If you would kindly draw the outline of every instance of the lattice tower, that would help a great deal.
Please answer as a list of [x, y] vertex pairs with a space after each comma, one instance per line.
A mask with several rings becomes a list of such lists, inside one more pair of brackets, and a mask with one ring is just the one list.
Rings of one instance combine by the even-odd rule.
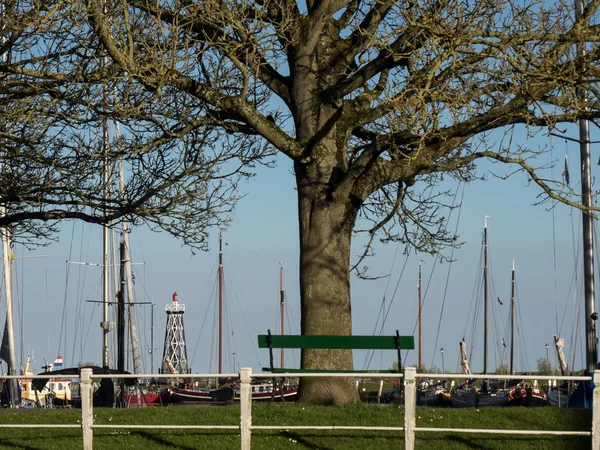
[[185, 304], [178, 304], [178, 297], [176, 291], [173, 295], [173, 299], [172, 303], [166, 305], [165, 310], [167, 316], [167, 320], [161, 371], [163, 373], [184, 374], [188, 374], [188, 365], [183, 318], [185, 311]]

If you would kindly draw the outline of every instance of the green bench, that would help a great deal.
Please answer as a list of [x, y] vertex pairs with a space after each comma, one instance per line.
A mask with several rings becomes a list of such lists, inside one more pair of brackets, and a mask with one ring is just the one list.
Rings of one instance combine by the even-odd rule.
[[[273, 335], [269, 329], [267, 335], [258, 335], [258, 348], [268, 348], [270, 355], [270, 367], [261, 370], [276, 373], [294, 373], [313, 372], [336, 373], [350, 372], [369, 373], [399, 373], [402, 367], [401, 361], [401, 350], [411, 350], [415, 348], [413, 336], [400, 336], [397, 330], [395, 336], [381, 336], [359, 335], [346, 336], [334, 335]], [[325, 370], [281, 368], [275, 368], [273, 362], [273, 349], [352, 349], [381, 350], [397, 350], [398, 371], [388, 369], [375, 371], [359, 370]]]

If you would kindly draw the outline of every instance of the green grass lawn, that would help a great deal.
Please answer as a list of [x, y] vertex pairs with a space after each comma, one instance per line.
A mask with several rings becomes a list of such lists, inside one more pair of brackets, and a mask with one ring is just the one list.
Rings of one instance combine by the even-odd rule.
[[[591, 410], [544, 408], [506, 408], [479, 409], [417, 408], [417, 427], [482, 428], [589, 431], [591, 427]], [[404, 433], [400, 431], [308, 430], [285, 429], [279, 430], [254, 430], [252, 434], [252, 449], [379, 450], [404, 449]], [[253, 405], [253, 425], [340, 425], [403, 426], [403, 409], [362, 404], [343, 407], [322, 407], [288, 404], [284, 405]], [[94, 450], [155, 449], [240, 449], [239, 430], [201, 430], [96, 428], [94, 432]], [[216, 407], [206, 406], [171, 406], [155, 408], [135, 409], [106, 409], [98, 408], [94, 410], [96, 424], [217, 425], [237, 425], [239, 421], [239, 406]], [[421, 432], [417, 434], [415, 449], [553, 449], [587, 449], [591, 447], [590, 437], [518, 436]], [[83, 449], [81, 429], [34, 429], [0, 428], [0, 449], [47, 450]], [[0, 410], [0, 424], [55, 424], [59, 423], [80, 424], [81, 410]]]

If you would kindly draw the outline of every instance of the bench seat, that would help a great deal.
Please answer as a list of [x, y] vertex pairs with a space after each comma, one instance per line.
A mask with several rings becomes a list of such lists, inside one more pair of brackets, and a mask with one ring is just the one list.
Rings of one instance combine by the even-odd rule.
[[400, 336], [397, 330], [395, 336], [348, 335], [273, 335], [269, 329], [267, 335], [258, 335], [258, 348], [268, 348], [270, 353], [270, 367], [261, 370], [276, 373], [307, 373], [312, 372], [335, 373], [396, 373], [400, 371], [386, 370], [339, 370], [275, 368], [273, 362], [273, 348], [294, 349], [341, 349], [382, 350], [396, 350], [398, 355], [398, 367], [401, 368], [401, 350], [411, 350], [415, 348], [413, 336]]

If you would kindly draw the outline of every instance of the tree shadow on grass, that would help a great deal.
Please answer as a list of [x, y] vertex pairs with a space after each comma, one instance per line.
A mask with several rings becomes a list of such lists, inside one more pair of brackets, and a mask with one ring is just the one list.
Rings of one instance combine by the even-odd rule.
[[[382, 450], [404, 448], [404, 439], [403, 435], [390, 436], [378, 431], [372, 433], [348, 434], [339, 430], [332, 430], [332, 434], [325, 434], [314, 431], [305, 432], [301, 434], [289, 431], [282, 431], [277, 435], [293, 442], [294, 446], [305, 449], [316, 450], [338, 450], [347, 448], [346, 445], [350, 445], [352, 449], [360, 448], [364, 450]], [[319, 440], [328, 440], [335, 443], [318, 443], [314, 441]], [[352, 441], [351, 445], [348, 440]]]
[[329, 447], [326, 447], [309, 442], [306, 438], [298, 434], [287, 431], [284, 431], [280, 433], [284, 437], [294, 441], [302, 445], [302, 448], [313, 450], [333, 450]]
[[[210, 448], [210, 445], [198, 447], [204, 437], [207, 443], [213, 440], [225, 437], [233, 437], [238, 438], [239, 433], [237, 432], [234, 434], [230, 431], [217, 432], [213, 431], [209, 433], [207, 432], [195, 432], [192, 434], [189, 430], [185, 430], [185, 434], [181, 434], [180, 437], [190, 439], [193, 435], [194, 443], [186, 444], [180, 442], [176, 443], [179, 435], [171, 434], [169, 438], [164, 438], [159, 434], [155, 432], [143, 430], [131, 430], [128, 437], [142, 439], [147, 443], [146, 448], [163, 448], [186, 450], [198, 450], [198, 448]], [[236, 443], [236, 448], [239, 448], [240, 444]], [[107, 434], [103, 437], [109, 437]]]
[[[26, 443], [18, 443], [11, 440], [3, 440], [0, 444], [0, 449], [9, 449], [32, 450], [40, 450], [45, 447], [33, 446], [31, 444], [31, 442]], [[32, 440], [29, 438], [23, 438], [24, 440], [27, 439], [28, 441]]]
[[462, 436], [454, 434], [427, 438], [420, 438], [421, 446], [417, 445], [417, 447], [428, 448], [455, 448], [479, 450], [525, 450], [529, 449], [534, 450], [573, 450], [582, 448], [590, 448], [591, 442], [589, 437], [571, 436], [567, 437], [553, 436], [512, 436], [492, 437], [483, 435], [475, 436]]
[[[21, 437], [17, 436], [7, 438], [3, 437], [0, 441], [0, 450], [8, 449], [29, 450], [45, 450], [49, 448], [49, 444], [53, 441], [59, 442], [63, 446], [65, 443], [68, 438], [57, 436], [53, 434], [49, 436], [42, 433], [34, 439], [30, 436], [25, 436]], [[82, 442], [82, 437], [79, 435], [72, 437], [72, 441], [67, 441], [75, 448], [80, 447]]]

